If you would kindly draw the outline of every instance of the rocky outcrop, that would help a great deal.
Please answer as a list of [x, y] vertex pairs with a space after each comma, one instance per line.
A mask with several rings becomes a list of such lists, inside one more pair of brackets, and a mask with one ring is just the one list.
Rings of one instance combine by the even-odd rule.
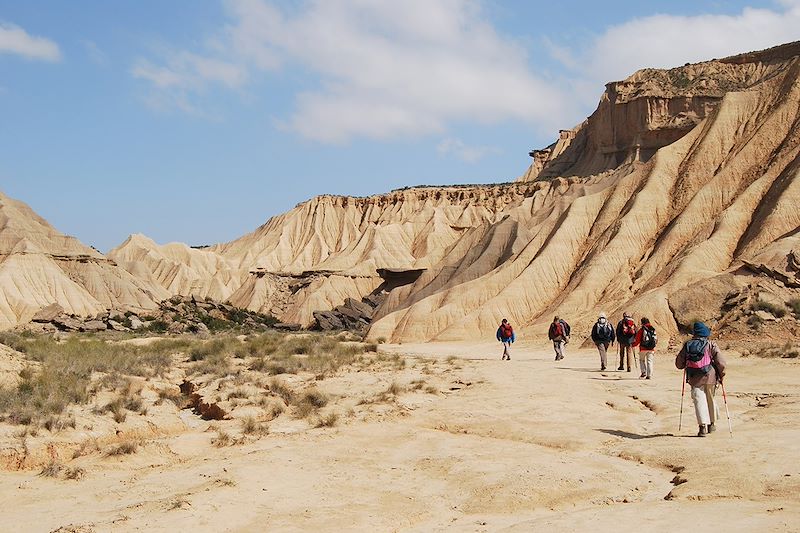
[[608, 83], [597, 109], [587, 120], [572, 130], [562, 130], [556, 143], [545, 149], [532, 151], [533, 162], [521, 180], [547, 179], [558, 176], [590, 176], [614, 169], [626, 163], [647, 162], [661, 148], [671, 144], [686, 135], [718, 107], [726, 94], [746, 90], [781, 72], [789, 61], [800, 53], [800, 45], [793, 43], [767, 50], [668, 69], [642, 69], [625, 80]]
[[[116, 310], [106, 311], [90, 317], [83, 317], [67, 313], [56, 304], [49, 306], [38, 313], [35, 320], [18, 328], [26, 331], [50, 333], [58, 331], [69, 332], [99, 332], [108, 330], [121, 332], [138, 331], [177, 334], [185, 333], [206, 334], [214, 331], [238, 329], [246, 331], [261, 331], [275, 326], [277, 322], [273, 317], [237, 308], [229, 304], [215, 302], [209, 299], [197, 300], [193, 297], [175, 297], [162, 301], [156, 309], [140, 315], [128, 310]], [[281, 329], [298, 330], [299, 325], [280, 324]]]

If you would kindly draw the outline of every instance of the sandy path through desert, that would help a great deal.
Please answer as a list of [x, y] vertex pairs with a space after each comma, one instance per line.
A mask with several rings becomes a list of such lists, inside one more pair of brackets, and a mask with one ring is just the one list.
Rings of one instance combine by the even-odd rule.
[[[696, 515], [725, 531], [800, 531], [800, 465], [797, 388], [800, 366], [796, 361], [729, 357], [731, 369], [727, 385], [734, 433], [731, 439], [724, 417], [717, 432], [705, 439], [693, 438], [696, 428], [690, 401], [685, 402], [682, 432], [677, 435], [681, 377], [666, 353], [657, 354], [655, 380], [639, 381], [637, 372], [600, 371], [595, 351], [569, 349], [566, 359], [555, 364], [548, 349], [516, 345], [512, 362], [500, 362], [498, 345], [425, 344], [381, 347], [410, 357], [460, 358], [452, 365], [451, 389], [440, 395], [400, 396], [401, 415], [376, 412], [362, 420], [352, 419], [333, 429], [298, 430], [297, 426], [273, 427], [272, 434], [254, 443], [220, 449], [210, 446], [206, 422], [192, 421], [186, 432], [145, 446], [138, 454], [125, 458], [86, 458], [87, 477], [78, 482], [41, 478], [30, 472], [5, 473], [0, 480], [4, 504], [0, 522], [1, 531], [49, 531], [68, 526], [62, 531], [329, 531], [352, 530], [375, 531], [626, 531], [636, 523], [656, 532], [674, 530]], [[329, 392], [355, 394], [368, 375], [349, 374], [328, 384]]]

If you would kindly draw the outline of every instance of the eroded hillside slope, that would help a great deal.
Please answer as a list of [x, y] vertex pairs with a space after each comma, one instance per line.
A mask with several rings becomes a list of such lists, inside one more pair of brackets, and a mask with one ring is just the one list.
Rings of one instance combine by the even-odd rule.
[[[642, 157], [642, 150], [620, 157], [626, 142], [612, 126], [610, 134], [591, 119], [579, 130], [586, 132], [582, 146], [560, 148], [571, 157], [545, 161], [540, 174], [563, 167], [568, 176], [599, 172], [584, 178], [558, 178], [551, 182], [558, 192], [540, 188], [520, 206], [509, 210], [509, 220], [524, 231], [509, 232], [505, 244], [483, 240], [491, 258], [499, 248], [516, 250], [504, 262], [476, 277], [465, 273], [474, 265], [486, 264], [478, 248], [448, 259], [393, 296], [382, 311], [384, 316], [371, 327], [370, 335], [399, 341], [467, 338], [490, 335], [503, 315], [529, 332], [540, 335], [553, 313], [569, 317], [586, 329], [599, 310], [619, 314], [624, 307], [639, 315], [647, 315], [668, 332], [676, 332], [679, 320], [670, 298], [699, 301], [691, 310], [714, 320], [727, 294], [753, 284], [755, 275], [740, 266], [769, 249], [791, 250], [791, 237], [800, 226], [798, 168], [800, 101], [800, 47], [795, 43], [772, 53], [752, 54], [722, 63], [720, 70], [739, 69], [715, 85], [719, 91], [732, 87], [713, 105], [703, 101], [703, 118], [678, 139], [655, 150], [652, 157]], [[634, 123], [649, 124], [657, 139], [659, 125], [671, 124], [668, 105], [655, 125], [650, 115], [636, 117], [636, 109], [653, 110], [651, 85], [663, 87], [676, 73], [644, 70], [625, 81], [642, 89], [620, 103], [611, 84], [596, 114], [621, 114]], [[663, 98], [691, 110], [696, 97], [680, 93], [685, 87], [675, 85], [663, 90]], [[715, 72], [715, 62], [685, 68], [687, 77], [693, 71]], [[603, 133], [623, 142], [607, 151]], [[497, 223], [486, 234], [504, 231]], [[598, 157], [605, 152], [613, 161]]]
[[80, 243], [77, 239], [61, 234], [23, 203], [11, 199], [0, 193], [0, 330], [28, 321], [39, 310], [53, 303], [58, 303], [69, 313], [86, 316], [95, 314], [111, 308], [144, 310], [157, 307], [156, 303], [169, 295], [158, 286], [149, 284], [117, 266], [97, 251]]

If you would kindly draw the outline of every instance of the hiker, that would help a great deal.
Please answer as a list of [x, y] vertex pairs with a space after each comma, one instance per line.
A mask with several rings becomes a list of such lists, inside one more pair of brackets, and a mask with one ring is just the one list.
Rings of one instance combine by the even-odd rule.
[[556, 355], [555, 360], [558, 361], [564, 358], [563, 350], [563, 346], [569, 342], [570, 328], [569, 324], [557, 316], [555, 316], [549, 328], [548, 335], [549, 339], [553, 341], [554, 349]]
[[617, 324], [616, 333], [617, 340], [619, 347], [619, 353], [620, 359], [618, 371], [622, 371], [625, 369], [624, 364], [627, 358], [627, 372], [631, 372], [631, 361], [633, 353], [632, 344], [636, 336], [637, 329], [633, 320], [628, 312], [624, 312], [622, 320]]
[[685, 369], [686, 382], [690, 385], [692, 398], [699, 428], [698, 437], [704, 437], [709, 433], [715, 431], [715, 423], [719, 416], [719, 412], [714, 397], [717, 384], [722, 382], [725, 375], [726, 363], [718, 346], [715, 342], [709, 340], [710, 330], [703, 322], [694, 322], [693, 327], [693, 337], [685, 343], [676, 357], [675, 364], [678, 369]]
[[497, 340], [501, 342], [504, 348], [501, 360], [510, 360], [510, 346], [515, 340], [515, 334], [511, 325], [504, 317], [496, 333]]
[[643, 317], [641, 320], [641, 327], [637, 332], [634, 342], [632, 343], [632, 347], [639, 347], [639, 359], [641, 374], [639, 379], [651, 380], [653, 372], [654, 352], [657, 342], [657, 338], [655, 329], [650, 323], [649, 318]]
[[601, 366], [601, 371], [606, 370], [607, 358], [607, 352], [609, 345], [613, 346], [615, 339], [615, 334], [614, 329], [608, 321], [604, 312], [600, 314], [597, 321], [593, 327], [591, 333], [591, 337], [597, 348], [600, 356]]

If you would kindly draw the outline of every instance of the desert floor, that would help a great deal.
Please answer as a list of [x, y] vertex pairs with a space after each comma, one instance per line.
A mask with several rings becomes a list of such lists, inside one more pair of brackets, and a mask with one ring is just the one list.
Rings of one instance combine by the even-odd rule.
[[[440, 394], [400, 394], [393, 410], [360, 410], [332, 428], [311, 429], [306, 423], [275, 421], [268, 436], [242, 445], [219, 448], [210, 445], [209, 423], [182, 412], [185, 428], [144, 445], [137, 454], [121, 457], [88, 456], [77, 459], [88, 474], [78, 482], [42, 477], [35, 471], [4, 472], [0, 479], [0, 531], [328, 531], [629, 531], [643, 527], [650, 531], [673, 531], [696, 523], [722, 531], [800, 531], [800, 393], [800, 363], [796, 360], [744, 358], [729, 353], [730, 370], [726, 385], [734, 437], [730, 436], [720, 393], [721, 418], [718, 431], [704, 439], [694, 437], [697, 428], [688, 394], [684, 406], [682, 431], [678, 432], [681, 374], [673, 367], [673, 356], [657, 352], [654, 380], [640, 381], [637, 372], [600, 371], [596, 351], [568, 348], [566, 360], [555, 362], [546, 347], [515, 345], [512, 362], [500, 361], [497, 343], [481, 345], [438, 344], [381, 346], [382, 351], [404, 354], [409, 365], [402, 375], [378, 379], [411, 379], [421, 357], [439, 359]], [[363, 371], [328, 380], [320, 388], [341, 398], [355, 397], [374, 377]]]

